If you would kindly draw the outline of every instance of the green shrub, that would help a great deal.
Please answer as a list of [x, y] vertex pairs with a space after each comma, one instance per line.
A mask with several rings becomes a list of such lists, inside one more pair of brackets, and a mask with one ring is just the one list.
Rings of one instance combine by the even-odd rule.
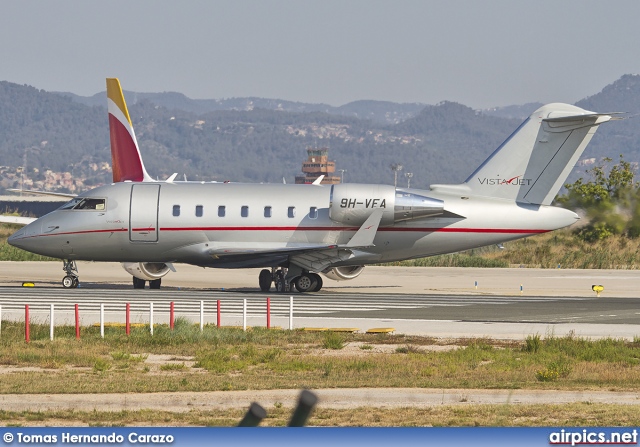
[[339, 350], [344, 348], [344, 344], [345, 342], [344, 337], [337, 333], [332, 331], [328, 331], [325, 335], [323, 342], [323, 347], [326, 349], [330, 349]]
[[541, 346], [541, 338], [539, 334], [535, 334], [537, 335], [528, 335], [525, 341], [524, 351], [531, 353], [536, 353], [540, 350]]

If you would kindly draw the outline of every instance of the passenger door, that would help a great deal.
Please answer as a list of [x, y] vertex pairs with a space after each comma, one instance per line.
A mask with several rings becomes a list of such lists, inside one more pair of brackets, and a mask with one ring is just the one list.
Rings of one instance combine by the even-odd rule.
[[159, 195], [160, 185], [156, 184], [133, 184], [131, 192], [129, 228], [130, 242], [158, 242], [158, 217]]

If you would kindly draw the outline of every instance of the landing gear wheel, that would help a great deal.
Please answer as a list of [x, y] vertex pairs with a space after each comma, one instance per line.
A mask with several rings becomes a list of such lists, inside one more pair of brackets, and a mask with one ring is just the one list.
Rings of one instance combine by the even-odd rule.
[[63, 260], [63, 269], [67, 275], [62, 279], [62, 284], [64, 288], [77, 288], [79, 283], [78, 274], [78, 270], [76, 264], [74, 260]]
[[77, 277], [71, 275], [67, 275], [62, 279], [62, 283], [63, 287], [68, 288], [76, 288], [78, 284], [78, 280]]
[[321, 276], [317, 274], [314, 273], [309, 275], [315, 279], [316, 283], [316, 284], [312, 291], [310, 292], [316, 292], [320, 291], [323, 285], [323, 281]]
[[149, 288], [152, 289], [160, 289], [161, 287], [161, 278], [157, 278], [159, 279], [149, 281]]
[[294, 279], [294, 284], [296, 289], [301, 293], [313, 291], [317, 285], [317, 281], [313, 276], [313, 274], [304, 274]]
[[144, 289], [145, 287], [146, 281], [138, 278], [134, 276], [133, 279], [133, 288], [136, 289]]
[[259, 282], [260, 290], [263, 292], [268, 292], [270, 291], [273, 280], [273, 279], [271, 271], [266, 269], [262, 269], [259, 275]]
[[277, 292], [282, 293], [286, 292], [286, 284], [284, 276], [284, 274], [281, 270], [276, 273], [275, 282], [275, 287]]

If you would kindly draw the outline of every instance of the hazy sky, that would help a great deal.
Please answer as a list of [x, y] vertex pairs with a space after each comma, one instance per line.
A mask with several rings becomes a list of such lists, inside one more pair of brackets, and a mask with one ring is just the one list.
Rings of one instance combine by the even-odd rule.
[[68, 91], [87, 96], [105, 90], [105, 77], [119, 77], [125, 89], [141, 92], [179, 91], [192, 98], [220, 98], [254, 96], [337, 105], [360, 99], [434, 103], [447, 99], [477, 108], [532, 102], [573, 102], [596, 93], [625, 73], [640, 73], [640, 2], [591, 0], [377, 1], [372, 0], [270, 1], [186, 1], [166, 0], [0, 1], [0, 79], [52, 91]]

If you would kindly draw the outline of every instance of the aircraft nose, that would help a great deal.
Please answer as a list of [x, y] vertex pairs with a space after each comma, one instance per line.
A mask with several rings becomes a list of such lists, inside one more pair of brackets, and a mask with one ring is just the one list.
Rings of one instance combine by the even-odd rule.
[[7, 240], [7, 243], [12, 246], [19, 248], [24, 248], [25, 231], [24, 228], [12, 234]]
[[35, 221], [20, 229], [7, 239], [7, 243], [15, 247], [28, 251], [34, 252], [34, 250], [38, 248], [41, 242], [37, 236], [41, 236], [41, 222]]

